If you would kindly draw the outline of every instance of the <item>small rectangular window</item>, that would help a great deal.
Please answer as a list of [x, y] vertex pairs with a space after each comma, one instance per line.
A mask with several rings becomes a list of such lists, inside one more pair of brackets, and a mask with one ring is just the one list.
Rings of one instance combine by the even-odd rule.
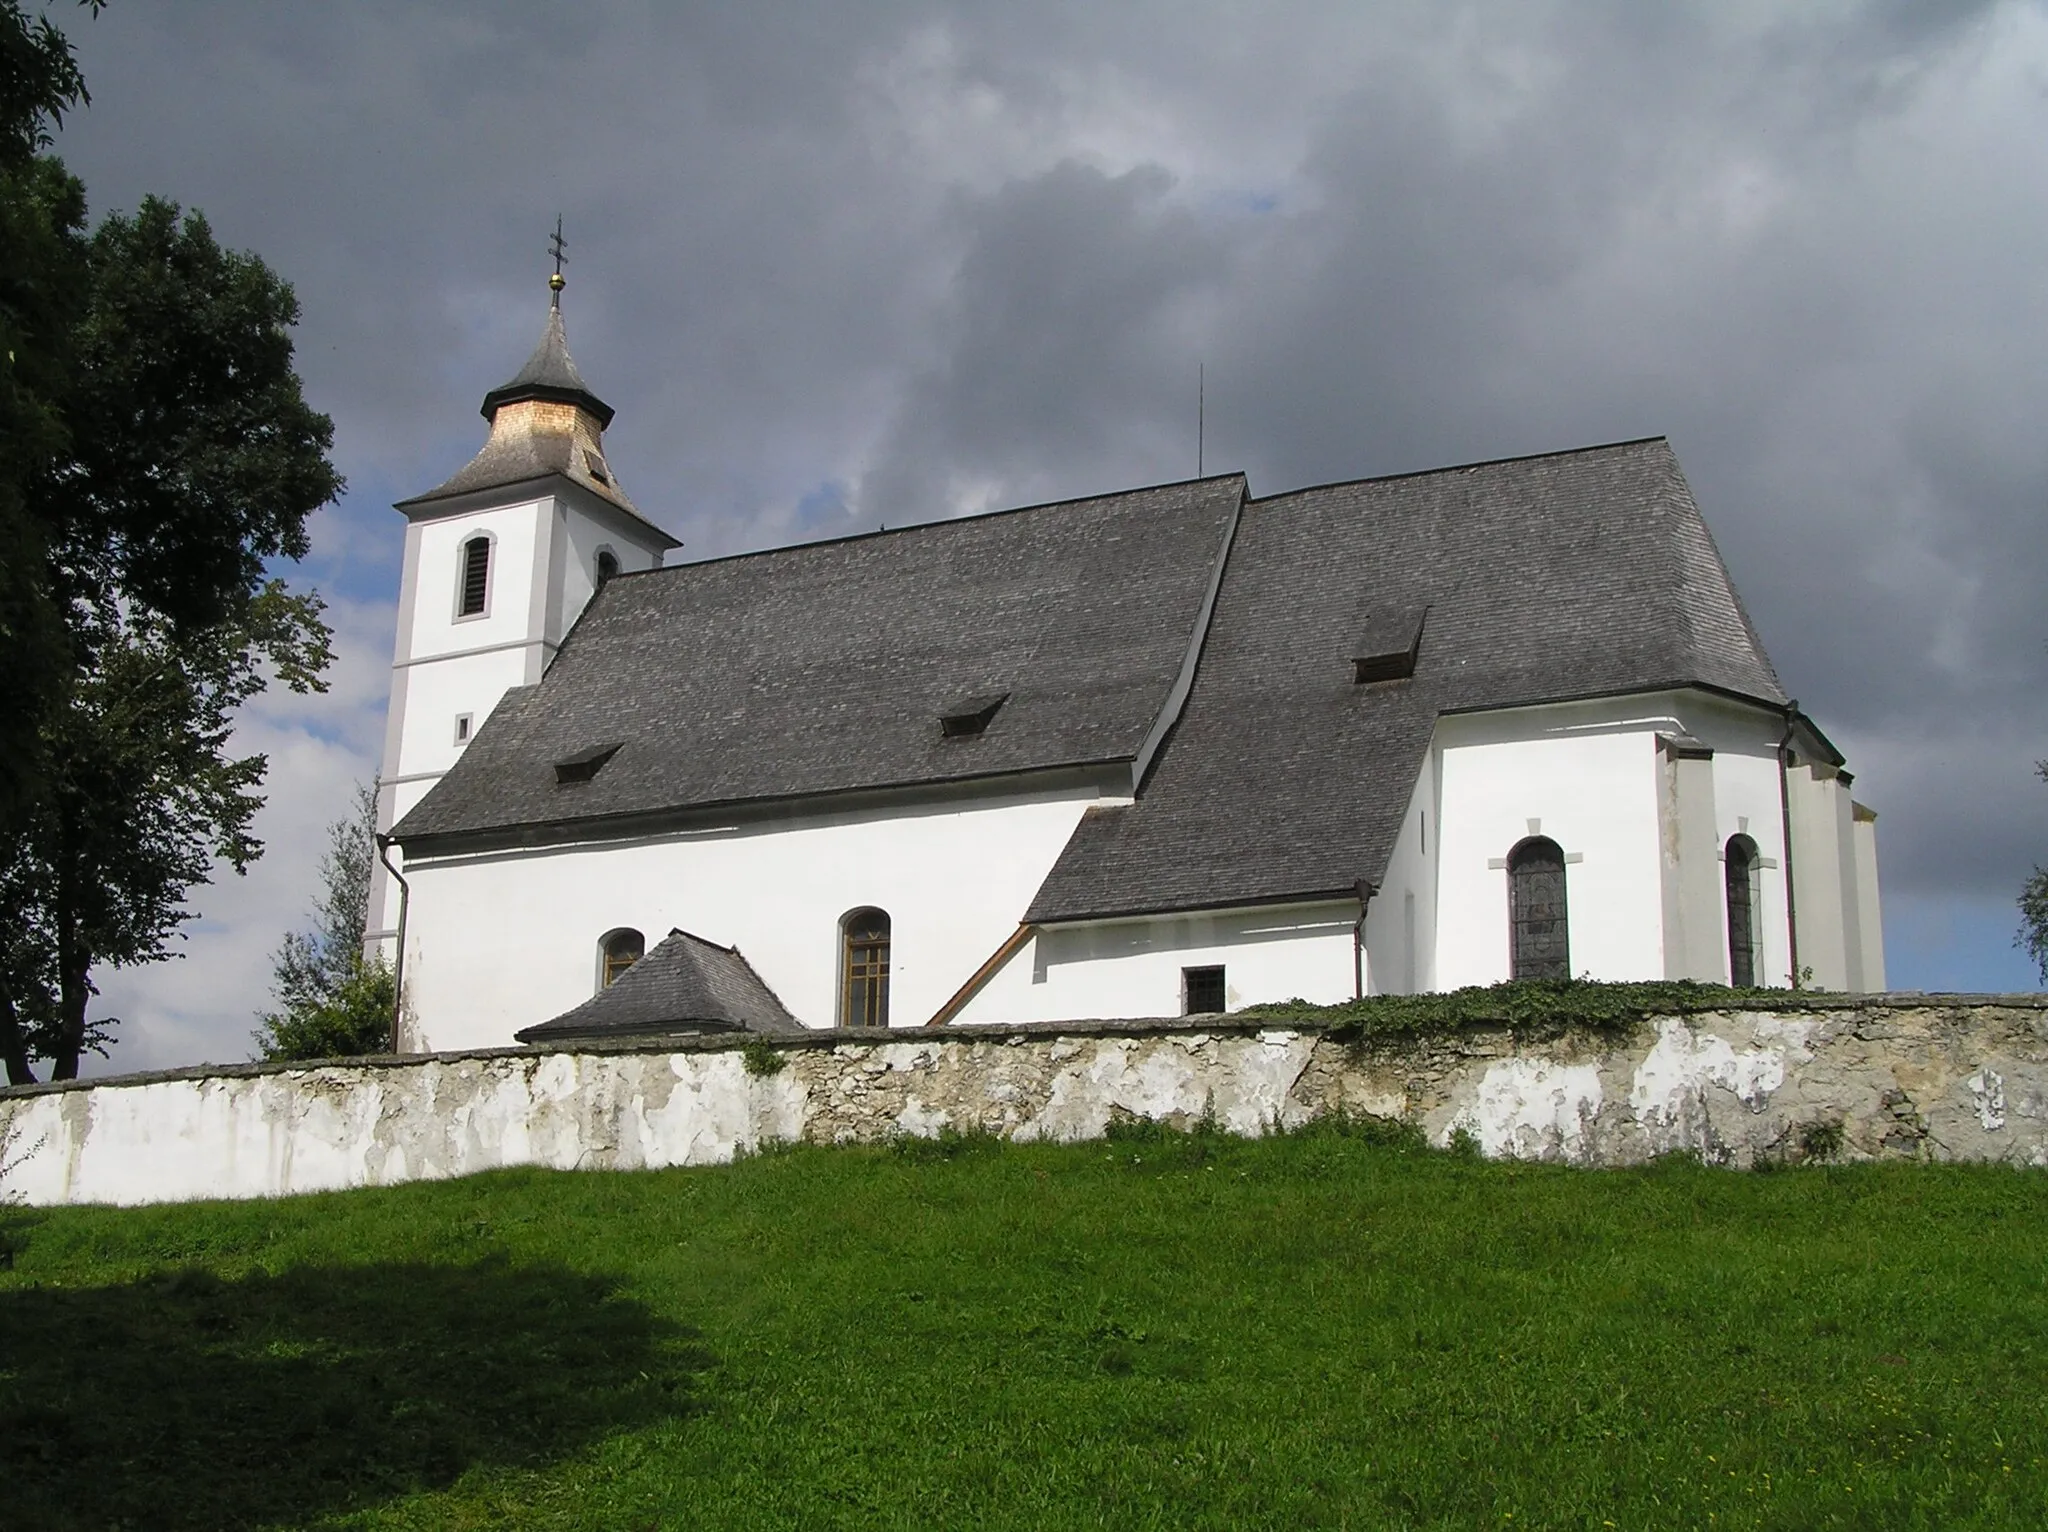
[[454, 743], [458, 745], [467, 744], [472, 734], [473, 716], [470, 712], [456, 715], [454, 729]]
[[1225, 968], [1220, 965], [1183, 968], [1183, 1015], [1219, 1014], [1225, 1011]]

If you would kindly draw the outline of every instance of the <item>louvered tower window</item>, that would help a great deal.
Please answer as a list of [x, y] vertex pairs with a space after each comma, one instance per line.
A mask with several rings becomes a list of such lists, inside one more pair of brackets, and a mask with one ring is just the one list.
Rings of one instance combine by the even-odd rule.
[[1757, 964], [1756, 929], [1758, 854], [1755, 842], [1748, 835], [1738, 834], [1727, 841], [1725, 853], [1725, 874], [1730, 984], [1740, 988], [1755, 985]]
[[608, 988], [644, 955], [645, 943], [641, 932], [629, 928], [614, 931], [605, 937], [602, 944], [601, 988]]
[[888, 1023], [891, 922], [885, 911], [867, 907], [850, 913], [842, 922], [842, 979], [841, 1024], [848, 1027], [886, 1027]]
[[1564, 854], [1556, 842], [1541, 836], [1518, 842], [1507, 858], [1511, 928], [1512, 978], [1570, 978]]
[[463, 568], [459, 615], [465, 617], [480, 615], [485, 612], [488, 587], [491, 544], [488, 537], [479, 535], [466, 541], [463, 547]]

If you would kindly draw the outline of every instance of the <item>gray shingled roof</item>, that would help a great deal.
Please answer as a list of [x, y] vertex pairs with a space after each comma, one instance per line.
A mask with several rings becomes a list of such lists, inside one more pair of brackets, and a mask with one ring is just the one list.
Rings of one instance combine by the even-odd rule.
[[[402, 842], [455, 834], [551, 833], [562, 826], [698, 807], [1135, 760], [1164, 709], [1197, 636], [1199, 614], [1245, 491], [1241, 474], [616, 577], [593, 600], [538, 685], [508, 692], [450, 772], [393, 830]], [[965, 698], [1008, 693], [983, 733], [945, 738], [939, 715]], [[620, 747], [588, 783], [558, 784], [553, 763], [610, 743]]]
[[679, 1032], [746, 1031], [786, 1032], [801, 1028], [740, 952], [677, 929], [597, 995], [560, 1015], [514, 1034], [522, 1043], [556, 1043]]
[[[1786, 699], [1665, 440], [1661, 439], [1303, 490], [1246, 505], [1191, 696], [1135, 805], [1091, 810], [1027, 913], [1032, 923], [1343, 893], [1382, 875], [1439, 713], [1698, 684], [1781, 705]], [[1379, 614], [1429, 607], [1413, 680], [1355, 685], [1353, 653]]]
[[523, 399], [547, 399], [580, 405], [598, 418], [601, 427], [609, 427], [615, 411], [596, 396], [583, 379], [568, 350], [559, 302], [552, 305], [540, 340], [532, 354], [513, 379], [486, 394], [481, 411], [487, 419], [493, 418], [501, 405]]

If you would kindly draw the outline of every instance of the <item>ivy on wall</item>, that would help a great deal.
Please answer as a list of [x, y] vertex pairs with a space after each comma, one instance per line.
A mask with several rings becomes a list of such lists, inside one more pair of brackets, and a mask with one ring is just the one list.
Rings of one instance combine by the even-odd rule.
[[1689, 980], [1618, 982], [1542, 979], [1509, 981], [1490, 986], [1408, 995], [1384, 995], [1325, 1005], [1299, 1000], [1253, 1006], [1233, 1015], [1232, 1020], [1262, 1019], [1323, 1026], [1336, 1038], [1387, 1039], [1450, 1035], [1473, 1028], [1505, 1026], [1533, 1037], [1552, 1037], [1575, 1031], [1618, 1033], [1629, 1031], [1647, 1017], [1718, 1011], [1779, 1011], [1811, 1008], [1816, 994], [1807, 990], [1740, 988]]

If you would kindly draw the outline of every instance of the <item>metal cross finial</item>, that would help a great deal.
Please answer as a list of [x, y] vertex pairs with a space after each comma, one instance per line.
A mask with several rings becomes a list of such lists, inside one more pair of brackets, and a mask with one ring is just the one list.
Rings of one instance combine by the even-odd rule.
[[554, 306], [559, 307], [559, 295], [565, 284], [562, 267], [566, 259], [566, 244], [563, 237], [562, 220], [558, 214], [556, 227], [551, 238], [550, 252], [554, 261], [554, 271], [549, 280]]

